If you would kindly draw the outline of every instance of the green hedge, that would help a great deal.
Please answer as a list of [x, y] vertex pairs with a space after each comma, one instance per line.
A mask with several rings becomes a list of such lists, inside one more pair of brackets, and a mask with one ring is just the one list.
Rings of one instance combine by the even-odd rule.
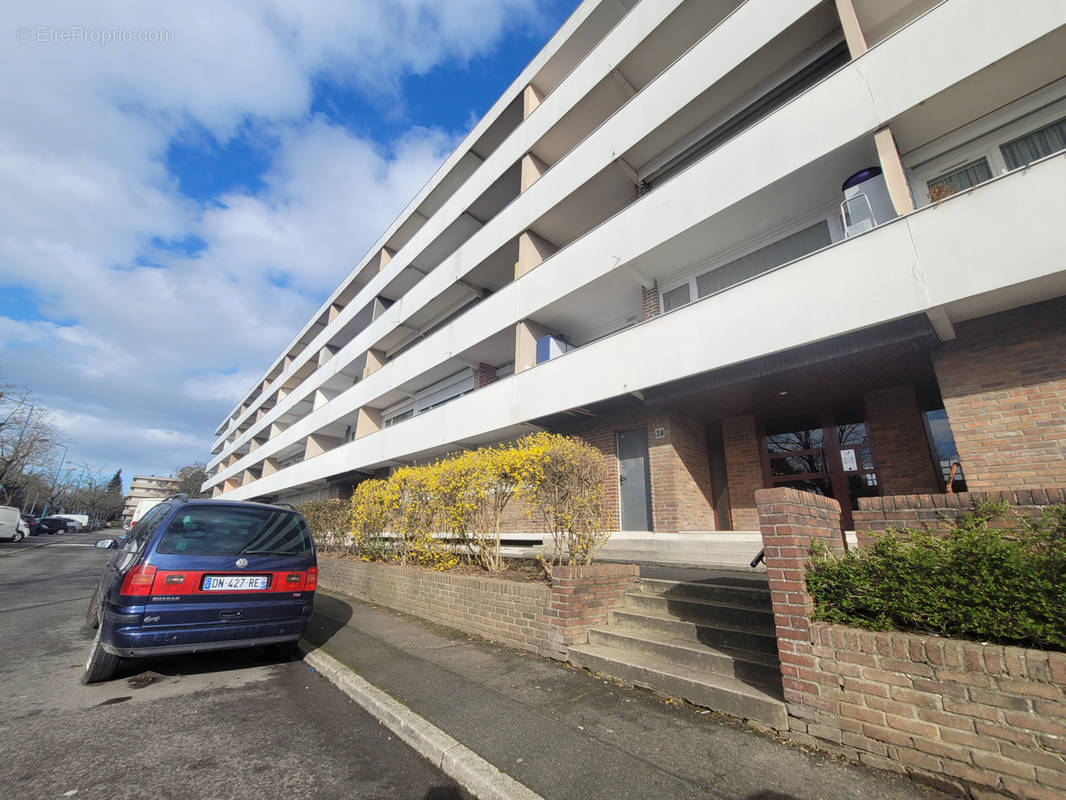
[[[836, 557], [816, 544], [806, 583], [815, 601], [814, 619], [875, 630], [896, 630], [932, 633], [941, 636], [1066, 651], [1066, 506], [1049, 507], [1037, 522], [1013, 514], [1006, 504], [987, 503], [963, 518], [943, 537], [913, 530], [877, 536], [871, 548]], [[989, 526], [990, 521], [999, 518], [1007, 523], [1001, 528]]]

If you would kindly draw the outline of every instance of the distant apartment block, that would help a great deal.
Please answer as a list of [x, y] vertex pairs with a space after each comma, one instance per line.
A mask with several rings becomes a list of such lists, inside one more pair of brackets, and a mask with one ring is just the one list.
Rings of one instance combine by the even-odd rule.
[[143, 500], [161, 498], [165, 497], [176, 492], [180, 481], [176, 478], [152, 476], [135, 476], [131, 481], [129, 493], [126, 498], [122, 513], [124, 519], [131, 519], [139, 503]]
[[849, 527], [851, 511], [863, 495], [990, 489], [1066, 486], [1066, 2], [1033, 0], [1008, 6], [994, 0], [585, 0], [216, 429], [206, 488], [217, 498], [287, 500], [346, 496], [357, 482], [401, 465], [543, 429], [574, 434], [593, 442], [608, 458], [613, 526], [625, 535], [732, 534], [756, 529], [755, 489], [788, 485], [836, 497]]

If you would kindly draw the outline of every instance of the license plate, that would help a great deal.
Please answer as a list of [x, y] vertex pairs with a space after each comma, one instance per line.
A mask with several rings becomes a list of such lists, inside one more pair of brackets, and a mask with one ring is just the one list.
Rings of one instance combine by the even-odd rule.
[[207, 591], [251, 591], [266, 590], [269, 579], [265, 576], [254, 576], [242, 575], [240, 576], [207, 576], [203, 579], [202, 590]]

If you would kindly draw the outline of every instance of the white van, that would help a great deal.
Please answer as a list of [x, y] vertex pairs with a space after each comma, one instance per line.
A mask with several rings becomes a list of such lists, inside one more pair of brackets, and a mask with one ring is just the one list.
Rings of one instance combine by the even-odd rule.
[[162, 502], [164, 498], [159, 498], [155, 499], [147, 499], [140, 501], [131, 519], [130, 528], [135, 527], [139, 520], [152, 508]]
[[18, 508], [7, 506], [0, 506], [0, 540], [17, 542], [21, 540], [30, 533], [29, 527], [21, 518], [21, 514]]

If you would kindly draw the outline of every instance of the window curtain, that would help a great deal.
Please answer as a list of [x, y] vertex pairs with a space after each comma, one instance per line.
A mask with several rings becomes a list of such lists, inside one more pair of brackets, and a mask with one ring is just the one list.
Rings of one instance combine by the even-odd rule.
[[699, 298], [722, 290], [781, 265], [806, 255], [832, 243], [828, 223], [823, 220], [809, 227], [697, 277], [697, 289]]
[[982, 158], [928, 182], [930, 192], [939, 187], [950, 189], [950, 193], [962, 191], [992, 178], [991, 170], [986, 159]]
[[1049, 125], [1013, 140], [1001, 146], [1001, 150], [1008, 169], [1012, 170], [1026, 165], [1034, 161], [1066, 148], [1066, 117]]

